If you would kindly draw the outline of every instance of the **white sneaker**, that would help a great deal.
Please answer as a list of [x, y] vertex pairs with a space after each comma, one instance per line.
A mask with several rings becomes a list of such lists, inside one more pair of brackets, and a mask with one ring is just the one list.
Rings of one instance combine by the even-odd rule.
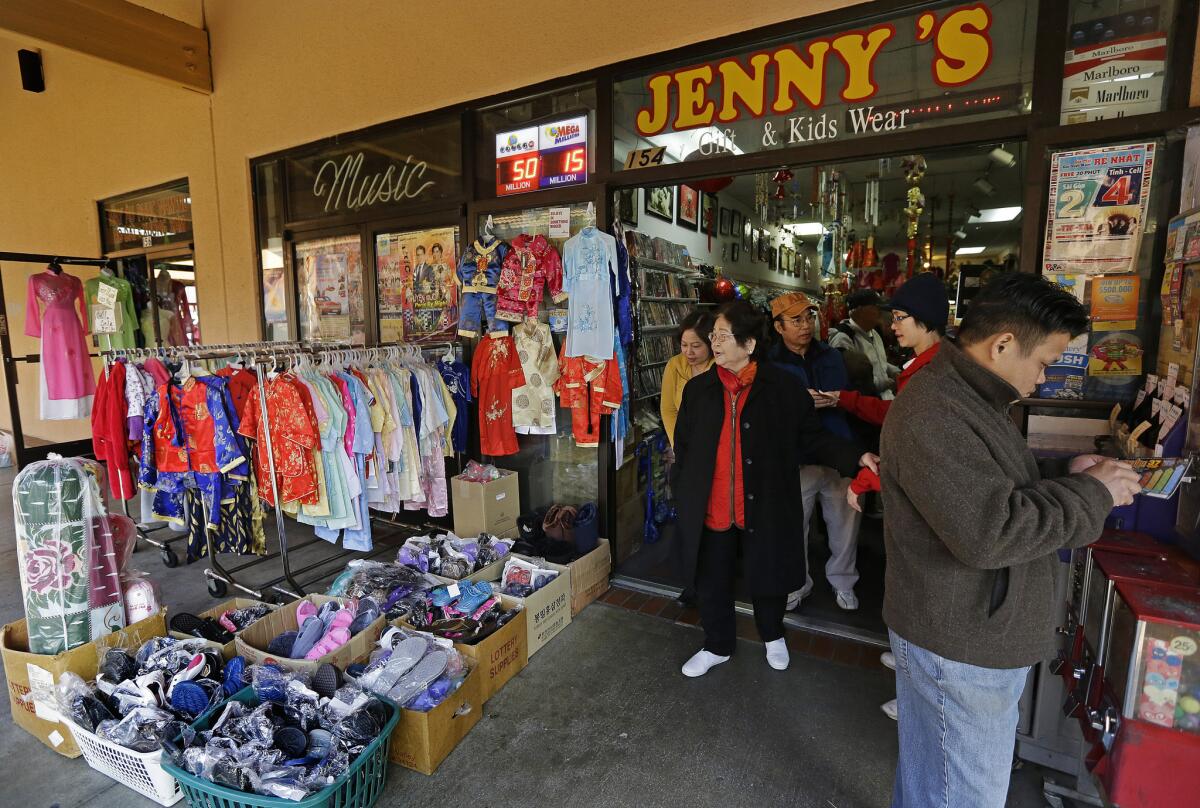
[[859, 602], [857, 597], [852, 590], [849, 591], [837, 591], [837, 605], [844, 610], [857, 610], [859, 607]]
[[793, 611], [798, 608], [803, 600], [811, 593], [811, 589], [801, 589], [790, 593], [788, 596], [785, 611]]
[[896, 663], [894, 654], [890, 650], [881, 654], [880, 661], [886, 667], [894, 671], [896, 670]]
[[729, 660], [730, 656], [719, 656], [701, 649], [682, 666], [682, 672], [685, 676], [693, 678], [704, 675], [712, 668]]
[[788, 668], [790, 661], [790, 657], [785, 638], [779, 639], [766, 643], [766, 656], [768, 663], [773, 669], [782, 671]]
[[893, 699], [881, 705], [881, 709], [887, 716], [893, 720], [898, 720], [898, 711], [897, 700]]

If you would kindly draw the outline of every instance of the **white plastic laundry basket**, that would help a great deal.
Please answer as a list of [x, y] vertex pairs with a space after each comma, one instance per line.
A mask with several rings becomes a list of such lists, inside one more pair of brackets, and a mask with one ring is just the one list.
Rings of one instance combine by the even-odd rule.
[[68, 720], [62, 720], [68, 726], [84, 758], [91, 767], [131, 789], [164, 806], [172, 806], [184, 796], [176, 780], [161, 767], [161, 750], [145, 753], [137, 752], [101, 738]]

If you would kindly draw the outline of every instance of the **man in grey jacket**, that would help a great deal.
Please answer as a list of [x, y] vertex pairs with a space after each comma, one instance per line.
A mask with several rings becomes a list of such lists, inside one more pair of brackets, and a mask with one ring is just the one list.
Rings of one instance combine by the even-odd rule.
[[1110, 509], [1130, 502], [1139, 489], [1138, 475], [1125, 464], [1091, 455], [1073, 458], [1061, 477], [1040, 468], [1009, 414], [1010, 406], [1044, 380], [1044, 371], [1089, 324], [1086, 312], [1073, 296], [1038, 276], [1013, 272], [991, 282], [973, 301], [955, 342], [946, 341], [932, 363], [912, 380], [890, 410], [882, 432], [881, 471], [887, 562], [884, 612], [896, 661], [900, 752], [892, 808], [1002, 808], [1006, 799], [1020, 698], [1031, 665], [1055, 653], [1054, 584], [1057, 549], [1083, 546], [1097, 540]]

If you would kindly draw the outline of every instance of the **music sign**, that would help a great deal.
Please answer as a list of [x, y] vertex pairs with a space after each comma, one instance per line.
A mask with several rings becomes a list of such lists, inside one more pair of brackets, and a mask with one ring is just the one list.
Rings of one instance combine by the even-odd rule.
[[581, 116], [496, 134], [496, 189], [497, 197], [586, 182], [588, 169], [587, 146], [587, 116]]

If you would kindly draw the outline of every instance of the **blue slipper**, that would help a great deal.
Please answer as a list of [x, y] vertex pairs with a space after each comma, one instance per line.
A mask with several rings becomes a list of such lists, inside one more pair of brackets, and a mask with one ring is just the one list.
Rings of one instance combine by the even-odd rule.
[[374, 598], [364, 598], [358, 602], [358, 611], [354, 620], [351, 624], [349, 629], [351, 636], [355, 636], [366, 628], [377, 618], [383, 613]]
[[298, 635], [298, 631], [285, 631], [271, 640], [266, 650], [268, 654], [278, 657], [288, 657]]
[[303, 659], [306, 655], [321, 638], [325, 630], [322, 620], [314, 616], [307, 619], [301, 628], [289, 654], [292, 659]]
[[172, 691], [171, 706], [176, 710], [194, 718], [204, 712], [210, 706], [210, 695], [198, 683], [191, 681], [182, 681], [175, 686]]
[[231, 696], [240, 691], [246, 684], [245, 677], [246, 659], [241, 656], [235, 656], [225, 664], [223, 674], [223, 686], [225, 694]]

